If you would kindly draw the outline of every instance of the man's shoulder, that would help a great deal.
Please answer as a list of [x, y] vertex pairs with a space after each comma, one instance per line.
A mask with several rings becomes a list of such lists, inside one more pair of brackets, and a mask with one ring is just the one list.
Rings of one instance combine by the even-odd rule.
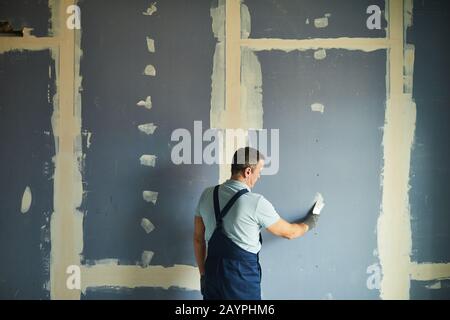
[[252, 196], [255, 199], [259, 201], [262, 200], [266, 200], [266, 198], [261, 194], [253, 192], [249, 192], [248, 194]]
[[[261, 204], [260, 203], [264, 205], [268, 204], [271, 205], [271, 203], [261, 194], [257, 193], [250, 191], [252, 192], [245, 193], [244, 196], [254, 201], [256, 205], [257, 204]], [[200, 201], [208, 199], [213, 197], [213, 193], [216, 186], [209, 186], [204, 189], [201, 195], [200, 200]]]
[[259, 201], [261, 199], [265, 199], [263, 195], [259, 193], [253, 192], [253, 191], [248, 193], [246, 193], [250, 196], [255, 199]]
[[253, 193], [253, 192], [251, 193], [253, 197], [257, 203], [257, 207], [259, 208], [263, 207], [273, 207], [272, 203], [265, 197], [262, 195], [257, 193]]
[[251, 200], [252, 200], [254, 204], [256, 209], [260, 206], [263, 205], [263, 206], [271, 203], [261, 194], [253, 192], [249, 192], [245, 195], [248, 195]]
[[213, 191], [215, 187], [216, 186], [208, 186], [210, 187], [206, 187], [203, 191], [202, 194], [205, 194], [213, 192]]
[[211, 195], [212, 195], [213, 191], [215, 187], [216, 186], [209, 186], [211, 187], [206, 187], [203, 191], [200, 197], [200, 201], [201, 200]]

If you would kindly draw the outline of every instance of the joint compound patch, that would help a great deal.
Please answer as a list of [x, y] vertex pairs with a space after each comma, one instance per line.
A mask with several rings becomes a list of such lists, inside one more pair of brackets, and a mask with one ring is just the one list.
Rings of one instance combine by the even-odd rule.
[[141, 259], [142, 267], [148, 267], [154, 255], [154, 252], [150, 251], [143, 251], [142, 256], [141, 254]]
[[441, 289], [442, 288], [441, 281], [437, 281], [432, 284], [426, 285], [425, 288], [435, 290]]
[[147, 47], [149, 52], [154, 53], [155, 51], [155, 47], [154, 40], [148, 37], [146, 39], [147, 43]]
[[153, 2], [150, 6], [144, 13], [143, 11], [143, 15], [150, 16], [154, 14], [157, 10], [156, 3], [157, 5], [157, 2]]
[[149, 64], [145, 67], [144, 74], [150, 76], [155, 76], [156, 74], [156, 70], [154, 66]]
[[155, 167], [156, 157], [155, 155], [143, 155], [140, 157], [140, 161], [141, 165]]
[[23, 194], [21, 204], [21, 213], [27, 213], [29, 210], [31, 206], [32, 200], [32, 195], [31, 190], [29, 186], [27, 186], [24, 191]]
[[325, 49], [321, 49], [314, 52], [314, 59], [318, 60], [322, 60], [326, 58], [326, 53]]
[[157, 199], [158, 195], [158, 192], [150, 191], [143, 191], [143, 199], [148, 202], [153, 202], [151, 203], [156, 204]]
[[246, 39], [249, 38], [251, 30], [250, 15], [248, 7], [244, 4], [241, 4], [241, 37], [242, 39]]
[[322, 17], [314, 19], [314, 26], [317, 28], [324, 28], [328, 26], [328, 18], [332, 15], [328, 13], [323, 17]]
[[323, 114], [324, 112], [324, 105], [319, 103], [313, 103], [311, 106], [311, 110], [314, 112], [319, 112]]
[[150, 220], [146, 218], [142, 218], [141, 222], [141, 226], [145, 231], [147, 234], [151, 232], [155, 229], [155, 227]]
[[152, 123], [147, 123], [149, 124], [143, 124], [138, 126], [138, 129], [142, 132], [148, 135], [153, 134], [155, 131], [157, 127], [157, 126]]
[[145, 102], [144, 100], [140, 100], [137, 104], [137, 106], [141, 106], [147, 108], [147, 109], [151, 109], [152, 107], [152, 103], [151, 96], [147, 96]]

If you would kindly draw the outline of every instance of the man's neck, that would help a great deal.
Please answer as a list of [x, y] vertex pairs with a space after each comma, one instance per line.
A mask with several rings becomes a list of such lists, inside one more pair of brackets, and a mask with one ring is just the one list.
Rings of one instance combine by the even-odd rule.
[[244, 178], [240, 175], [232, 175], [230, 178], [230, 180], [235, 180], [240, 182], [244, 184], [250, 189], [250, 187], [246, 182]]

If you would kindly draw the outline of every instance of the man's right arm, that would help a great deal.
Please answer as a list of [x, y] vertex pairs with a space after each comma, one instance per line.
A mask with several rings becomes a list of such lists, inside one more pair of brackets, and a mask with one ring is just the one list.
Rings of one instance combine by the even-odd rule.
[[279, 220], [267, 228], [268, 231], [276, 236], [279, 236], [291, 240], [299, 237], [304, 235], [309, 229], [308, 225], [304, 223], [290, 223], [285, 220], [281, 218]]
[[314, 205], [309, 211], [306, 217], [300, 222], [294, 223], [290, 223], [285, 220], [281, 218], [278, 221], [267, 228], [268, 231], [277, 236], [283, 237], [290, 240], [303, 236], [307, 232], [315, 227], [319, 217], [319, 214], [313, 214]]

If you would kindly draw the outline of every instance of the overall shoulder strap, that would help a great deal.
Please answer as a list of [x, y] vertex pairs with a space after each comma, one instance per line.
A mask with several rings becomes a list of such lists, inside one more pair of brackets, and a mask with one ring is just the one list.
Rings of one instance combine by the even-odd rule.
[[219, 185], [218, 185], [216, 186], [215, 186], [213, 195], [214, 207], [216, 222], [220, 220], [221, 220], [220, 210], [219, 197], [218, 198]]
[[220, 210], [219, 197], [218, 193], [219, 189], [219, 185], [217, 185], [214, 189], [213, 199], [214, 201], [214, 208], [216, 220], [216, 224], [217, 226], [221, 226], [223, 217], [227, 214], [230, 209], [240, 196], [248, 192], [248, 189], [242, 189], [233, 195], [233, 196], [228, 202], [222, 210], [223, 211]]
[[234, 194], [233, 196], [221, 211], [221, 218], [223, 218], [228, 212], [233, 205], [238, 199], [240, 196], [248, 192], [248, 189], [241, 189], [241, 190]]

